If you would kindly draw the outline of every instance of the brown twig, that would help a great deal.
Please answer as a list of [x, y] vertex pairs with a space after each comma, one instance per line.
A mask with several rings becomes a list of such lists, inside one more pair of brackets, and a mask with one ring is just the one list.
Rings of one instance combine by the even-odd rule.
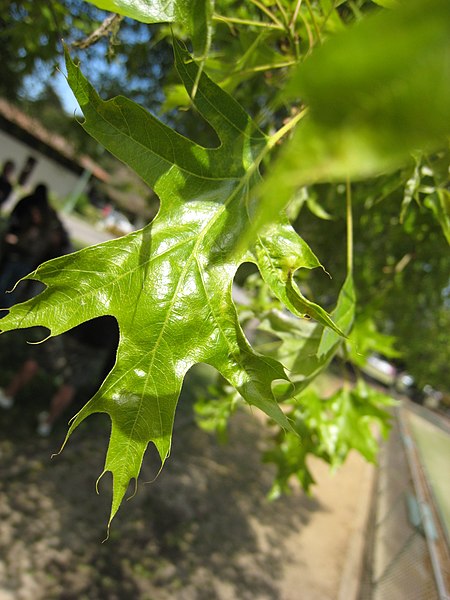
[[114, 14], [110, 14], [100, 25], [100, 26], [87, 37], [82, 40], [73, 43], [72, 46], [78, 48], [85, 49], [93, 45], [103, 38], [116, 33], [118, 27], [124, 17], [122, 15]]

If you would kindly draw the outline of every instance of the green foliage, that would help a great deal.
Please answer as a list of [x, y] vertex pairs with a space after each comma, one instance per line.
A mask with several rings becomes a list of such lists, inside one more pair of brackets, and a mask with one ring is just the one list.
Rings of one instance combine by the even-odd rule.
[[208, 394], [207, 396], [203, 393], [199, 394], [194, 405], [195, 416], [197, 424], [205, 431], [215, 434], [220, 442], [225, 443], [227, 440], [227, 434], [228, 424], [231, 417], [237, 409], [242, 399], [240, 395], [235, 392], [234, 388], [219, 384], [215, 386], [209, 386], [207, 390]]
[[432, 150], [441, 148], [450, 133], [450, 80], [448, 73], [450, 26], [450, 4], [445, 0], [432, 0], [424, 12], [422, 1], [416, 0], [404, 4], [397, 10], [385, 12], [363, 21], [351, 29], [333, 37], [296, 68], [287, 87], [286, 98], [299, 99], [309, 105], [309, 113], [303, 120], [290, 143], [286, 146], [265, 184], [260, 209], [264, 222], [286, 205], [295, 191], [301, 186], [317, 182], [341, 181], [347, 178], [362, 179], [396, 169], [410, 160], [410, 153], [418, 148]]
[[389, 359], [399, 358], [402, 354], [395, 348], [396, 338], [382, 333], [378, 331], [374, 319], [370, 315], [364, 314], [360, 314], [354, 324], [349, 338], [349, 342], [346, 346], [347, 355], [351, 363], [361, 368], [365, 366], [368, 357], [372, 354], [377, 354]]
[[450, 195], [448, 189], [448, 179], [450, 168], [450, 151], [447, 147], [446, 151], [441, 151], [429, 156], [420, 155], [416, 157], [416, 162], [415, 167], [406, 185], [402, 205], [401, 220], [405, 221], [412, 200], [415, 200], [419, 206], [422, 205], [431, 211], [440, 225], [447, 241], [450, 245]]
[[[343, 343], [344, 338], [331, 329], [324, 328], [321, 324], [296, 319], [291, 316], [272, 310], [262, 317], [259, 329], [276, 337], [279, 341], [270, 349], [266, 347], [264, 352], [276, 358], [287, 368], [291, 380], [294, 384], [295, 393], [301, 392], [321, 373], [334, 357]], [[352, 277], [348, 276], [339, 295], [337, 304], [331, 315], [334, 321], [346, 335], [350, 332], [353, 325], [355, 305], [355, 297]]]
[[[391, 398], [367, 386], [361, 380], [355, 388], [343, 387], [330, 397], [323, 400], [313, 389], [303, 392], [288, 415], [293, 422], [293, 427], [298, 436], [291, 432], [278, 432], [274, 438], [273, 448], [267, 451], [264, 456], [265, 461], [276, 465], [277, 473], [270, 495], [272, 499], [290, 491], [289, 482], [294, 475], [307, 492], [315, 480], [307, 463], [309, 455], [318, 457], [336, 468], [343, 463], [352, 449], [356, 450], [371, 462], [375, 462], [378, 448], [377, 434], [381, 433], [385, 438], [388, 433], [390, 417], [388, 412], [381, 407], [387, 408], [394, 404]], [[374, 428], [375, 423], [379, 428]]]
[[[354, 231], [354, 280], [358, 300], [354, 329], [349, 338], [353, 342], [349, 347], [351, 361], [361, 366], [370, 350], [392, 359], [399, 369], [410, 371], [421, 388], [427, 383], [438, 389], [450, 389], [448, 370], [442, 366], [450, 360], [448, 345], [444, 340], [447, 330], [445, 325], [448, 312], [450, 256], [442, 228], [443, 222], [438, 222], [426, 203], [448, 184], [445, 164], [446, 151], [429, 156], [416, 157], [418, 163], [405, 170], [375, 179], [352, 184]], [[326, 267], [333, 276], [332, 281], [316, 275], [308, 280], [310, 292], [318, 302], [328, 305], [346, 272], [346, 260], [343, 241], [346, 229], [344, 186], [318, 185], [311, 189], [326, 211], [332, 214], [333, 219], [326, 222], [326, 234], [322, 222], [303, 209], [294, 224], [307, 242], [313, 245], [318, 257], [326, 257]], [[412, 196], [402, 215], [401, 207], [405, 197], [405, 184]], [[412, 179], [416, 179], [416, 189], [411, 190]], [[401, 356], [392, 353], [393, 341], [395, 337], [394, 348]], [[440, 164], [439, 175], [432, 175], [437, 169]]]
[[[44, 3], [31, 0], [0, 0], [0, 51], [2, 58], [2, 77], [0, 81], [0, 95], [16, 102], [26, 101], [24, 108], [28, 111], [30, 104], [27, 100], [34, 100], [41, 87], [53, 86], [55, 82], [55, 69], [62, 64], [62, 40], [72, 47], [72, 52], [81, 58], [86, 72], [99, 91], [108, 96], [120, 93], [126, 88], [128, 96], [152, 110], [158, 110], [163, 102], [162, 82], [173, 65], [173, 52], [168, 41], [159, 36], [159, 26], [126, 19], [121, 20], [118, 32], [117, 25], [96, 38], [96, 42], [84, 48], [83, 42], [101, 29], [109, 14], [82, 0], [50, 0]], [[56, 117], [57, 123], [50, 130], [59, 129], [59, 120], [68, 116], [61, 110]], [[76, 137], [75, 133], [70, 133], [70, 139]], [[148, 50], [156, 45], [152, 52]], [[155, 61], [154, 51], [158, 55]]]
[[[206, 149], [179, 135], [124, 97], [103, 102], [75, 65], [67, 58], [69, 81], [85, 115], [85, 129], [115, 155], [128, 163], [161, 198], [161, 209], [156, 219], [143, 230], [119, 240], [87, 249], [43, 265], [28, 277], [41, 281], [48, 287], [40, 296], [14, 308], [2, 321], [2, 330], [43, 324], [55, 336], [84, 321], [103, 315], [113, 315], [119, 323], [120, 341], [115, 367], [93, 399], [74, 418], [68, 435], [91, 413], [106, 412], [112, 420], [112, 431], [105, 469], [113, 473], [113, 499], [111, 519], [116, 512], [132, 478], [137, 478], [148, 442], [154, 442], [163, 464], [169, 454], [174, 414], [184, 375], [193, 364], [203, 362], [214, 366], [239, 392], [248, 403], [262, 409], [283, 428], [291, 429], [271, 390], [274, 381], [287, 379], [282, 365], [272, 358], [255, 353], [243, 335], [231, 296], [231, 286], [236, 269], [245, 261], [254, 262], [275, 295], [300, 317], [306, 311], [331, 328], [337, 337], [340, 332], [325, 311], [302, 296], [293, 279], [296, 269], [321, 266], [316, 257], [282, 216], [259, 236], [252, 247], [245, 251], [240, 241], [250, 222], [252, 189], [259, 180], [258, 166], [269, 146], [269, 141], [235, 102], [204, 75], [200, 79], [196, 100], [197, 108], [216, 130], [222, 144], [219, 148]], [[176, 66], [189, 93], [197, 77], [197, 66], [180, 46], [175, 45]]]
[[[17, 95], [21, 94], [25, 76], [36, 74], [38, 80], [40, 72], [53, 69], [61, 47], [61, 40], [77, 32], [81, 35], [86, 35], [91, 27], [97, 25], [99, 16], [92, 11], [86, 10], [87, 6], [75, 0], [67, 0], [63, 2], [49, 1], [44, 4], [28, 0], [0, 0], [1, 15], [0, 30], [0, 47], [2, 58], [2, 77], [0, 83], [0, 94], [12, 100], [17, 100]], [[36, 73], [36, 66], [40, 70]]]
[[[121, 95], [105, 102], [67, 55], [68, 81], [83, 110], [85, 130], [120, 160], [130, 166], [159, 197], [162, 205], [156, 218], [140, 232], [45, 263], [27, 277], [43, 282], [47, 288], [38, 297], [15, 307], [0, 321], [3, 331], [43, 324], [54, 336], [96, 316], [113, 315], [119, 324], [120, 340], [115, 366], [97, 393], [72, 420], [68, 437], [89, 414], [108, 413], [113, 426], [104, 470], [113, 472], [112, 520], [132, 479], [137, 479], [146, 447], [153, 442], [163, 464], [170, 452], [174, 415], [183, 379], [191, 366], [202, 361], [216, 368], [221, 379], [196, 403], [196, 416], [203, 427], [225, 437], [228, 420], [238, 406], [253, 405], [265, 412], [276, 432], [265, 460], [276, 463], [278, 473], [272, 495], [286, 491], [292, 475], [307, 489], [313, 481], [306, 459], [312, 454], [337, 467], [353, 448], [373, 462], [377, 446], [373, 423], [387, 432], [389, 400], [359, 383], [321, 400], [311, 386], [336, 356], [360, 366], [373, 351], [396, 358], [392, 337], [377, 332], [381, 322], [385, 332], [407, 335], [417, 305], [427, 316], [421, 326], [448, 322], [444, 289], [448, 282], [448, 257], [441, 252], [442, 233], [437, 234], [437, 220], [449, 240], [448, 201], [448, 152], [443, 151], [449, 131], [450, 83], [447, 72], [450, 13], [446, 0], [401, 3], [361, 0], [334, 2], [323, 0], [237, 3], [233, 1], [174, 0], [169, 2], [137, 3], [130, 0], [95, 0], [94, 4], [146, 23], [170, 23], [174, 32], [175, 65], [182, 83], [172, 84], [165, 105], [192, 109], [169, 117], [179, 131], [199, 134], [185, 137]], [[255, 264], [262, 280], [238, 312], [232, 297], [232, 283], [242, 263]], [[130, 56], [134, 75], [149, 67], [153, 82], [162, 80], [158, 61], [148, 49], [149, 40], [168, 39], [168, 26], [161, 26]], [[314, 242], [342, 289], [323, 275], [319, 286], [308, 274], [322, 265], [303, 238], [303, 231]], [[304, 291], [309, 288], [328, 306], [338, 303], [330, 315]], [[160, 92], [155, 86], [144, 103], [151, 104]], [[192, 56], [175, 37], [191, 42]], [[157, 55], [165, 65], [167, 43]], [[248, 113], [230, 95], [247, 105]], [[352, 196], [355, 240], [352, 236]], [[394, 7], [381, 11], [374, 4]], [[413, 296], [416, 306], [405, 306]], [[424, 271], [433, 275], [425, 282]]]
[[[255, 338], [254, 345], [261, 354], [274, 358], [281, 363], [289, 375], [290, 386], [277, 382], [275, 389], [281, 397], [296, 397], [312, 383], [323, 371], [337, 354], [344, 343], [345, 338], [341, 336], [335, 331], [318, 323], [296, 317], [283, 310], [282, 304], [274, 299], [269, 286], [265, 283], [253, 282], [248, 288], [251, 295], [258, 288], [256, 295], [250, 296], [250, 302], [240, 314], [244, 325], [257, 322], [258, 326], [253, 335], [249, 332], [250, 336]], [[226, 437], [227, 420], [240, 404], [239, 394], [231, 390], [222, 379], [215, 387], [209, 389], [209, 399], [201, 398], [196, 405], [196, 414], [199, 425], [207, 431], [215, 431], [221, 440]], [[350, 332], [354, 320], [355, 299], [352, 278], [348, 276], [339, 295], [337, 304], [331, 315], [334, 321], [346, 334]], [[297, 444], [305, 444], [302, 434], [302, 443], [297, 439]]]

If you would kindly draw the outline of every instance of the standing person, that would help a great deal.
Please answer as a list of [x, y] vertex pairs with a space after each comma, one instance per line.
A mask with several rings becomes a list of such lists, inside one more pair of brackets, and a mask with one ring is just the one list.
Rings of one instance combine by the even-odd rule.
[[8, 160], [4, 163], [2, 171], [0, 175], [0, 207], [4, 204], [8, 198], [12, 190], [12, 176], [15, 170], [15, 164], [12, 160]]
[[39, 183], [32, 194], [21, 199], [16, 205], [11, 213], [1, 245], [0, 272], [0, 304], [1, 308], [7, 308], [19, 301], [26, 299], [30, 288], [25, 286], [6, 295], [5, 292], [12, 290], [17, 282], [44, 261], [66, 253], [71, 250], [68, 236], [56, 212], [49, 204], [47, 186]]
[[9, 409], [13, 407], [16, 397], [33, 379], [41, 368], [53, 377], [56, 389], [49, 402], [48, 410], [39, 414], [37, 432], [42, 437], [50, 434], [55, 423], [72, 403], [80, 390], [96, 391], [97, 387], [103, 380], [114, 365], [119, 337], [119, 331], [115, 319], [111, 317], [98, 317], [76, 327], [62, 335], [51, 338], [40, 344], [32, 344], [28, 357], [5, 387], [0, 389], [0, 408]]

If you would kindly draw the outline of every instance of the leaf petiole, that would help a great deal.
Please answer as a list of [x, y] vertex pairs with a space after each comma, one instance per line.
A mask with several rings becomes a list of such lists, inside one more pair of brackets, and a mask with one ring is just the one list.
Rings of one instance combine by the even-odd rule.
[[346, 185], [346, 217], [347, 239], [347, 273], [351, 276], [353, 273], [353, 225], [352, 202], [351, 182], [347, 176]]
[[276, 25], [282, 28], [284, 28], [282, 23], [278, 20], [276, 16], [258, 0], [250, 0], [253, 4], [268, 16]]
[[308, 9], [309, 14], [310, 14], [313, 25], [320, 45], [322, 42], [321, 33], [313, 10], [311, 5], [310, 0], [305, 0], [306, 5]]
[[304, 108], [287, 122], [287, 123], [271, 136], [269, 137], [268, 144], [269, 149], [271, 149], [288, 133], [292, 130], [303, 117], [307, 114], [308, 110], [307, 108]]
[[302, 0], [297, 0], [297, 2], [291, 18], [289, 22], [289, 28], [293, 31], [295, 27], [295, 24], [297, 20], [300, 8], [301, 8]]
[[252, 26], [265, 28], [280, 31], [284, 31], [285, 28], [281, 25], [278, 25], [261, 21], [257, 21], [237, 18], [238, 17], [226, 17], [222, 15], [214, 14], [212, 18], [213, 20], [232, 24], [239, 24]]

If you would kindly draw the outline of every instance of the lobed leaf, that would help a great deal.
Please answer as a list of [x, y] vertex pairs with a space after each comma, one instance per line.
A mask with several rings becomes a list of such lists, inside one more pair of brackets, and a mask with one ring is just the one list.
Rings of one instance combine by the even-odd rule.
[[92, 413], [108, 413], [113, 426], [104, 469], [113, 473], [112, 520], [132, 478], [137, 479], [148, 443], [154, 443], [163, 464], [170, 452], [174, 415], [184, 376], [191, 366], [202, 361], [215, 367], [248, 403], [261, 409], [283, 428], [291, 431], [291, 424], [281, 409], [272, 390], [275, 382], [288, 379], [281, 362], [256, 353], [243, 334], [232, 298], [232, 282], [239, 265], [246, 261], [255, 262], [275, 295], [285, 302], [297, 315], [306, 310], [340, 335], [340, 331], [323, 309], [303, 298], [291, 278], [296, 269], [320, 267], [319, 261], [282, 216], [246, 250], [240, 240], [251, 225], [254, 187], [260, 180], [258, 165], [269, 148], [267, 139], [238, 104], [203, 74], [199, 77], [197, 65], [181, 46], [175, 43], [176, 66], [189, 95], [198, 80], [195, 102], [198, 112], [215, 128], [221, 143], [218, 148], [204, 148], [175, 132], [137, 105], [122, 97], [103, 102], [66, 53], [69, 82], [85, 116], [84, 128], [111, 152], [132, 167], [160, 197], [162, 207], [153, 222], [139, 232], [47, 262], [27, 277], [42, 282], [47, 287], [40, 295], [11, 309], [1, 322], [2, 331], [42, 324], [55, 336], [85, 321], [101, 315], [113, 315], [119, 324], [120, 338], [115, 365], [96, 394], [73, 419], [67, 437]]
[[264, 454], [265, 461], [274, 464], [277, 470], [274, 483], [270, 495], [276, 497], [283, 493], [289, 493], [289, 482], [292, 477], [296, 477], [306, 492], [315, 481], [308, 467], [308, 459], [310, 455], [317, 456], [335, 468], [341, 466], [351, 450], [356, 450], [368, 461], [375, 463], [379, 446], [378, 431], [385, 438], [390, 428], [391, 415], [388, 409], [397, 403], [393, 399], [366, 385], [360, 380], [353, 389], [341, 388], [329, 398], [323, 399], [311, 388], [302, 393], [290, 414], [294, 428], [301, 438], [301, 443], [297, 443], [295, 435], [291, 432], [277, 432], [273, 446]]

